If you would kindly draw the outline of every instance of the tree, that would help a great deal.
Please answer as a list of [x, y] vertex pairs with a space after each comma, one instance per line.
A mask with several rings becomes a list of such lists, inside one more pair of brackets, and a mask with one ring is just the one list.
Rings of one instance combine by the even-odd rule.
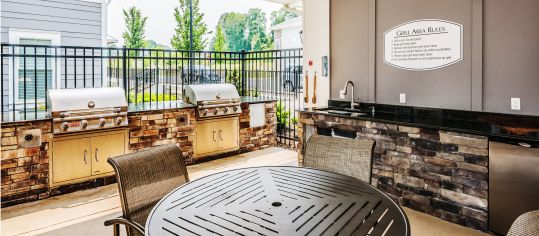
[[246, 15], [246, 25], [248, 30], [247, 37], [248, 46], [247, 50], [262, 50], [267, 48], [267, 45], [271, 43], [271, 39], [267, 36], [266, 31], [266, 15], [259, 8], [253, 8], [255, 9], [250, 9]]
[[216, 33], [214, 37], [212, 45], [212, 49], [215, 51], [227, 51], [228, 49], [225, 39], [225, 36], [222, 29], [221, 25], [218, 24], [216, 27]]
[[146, 24], [147, 17], [143, 17], [141, 12], [137, 7], [132, 7], [127, 10], [123, 9], [124, 18], [126, 25], [126, 31], [122, 35], [124, 39], [124, 45], [129, 48], [143, 48], [145, 45], [145, 38], [144, 34], [145, 32], [144, 28]]
[[270, 18], [271, 22], [271, 26], [273, 26], [281, 23], [285, 21], [299, 16], [295, 13], [290, 12], [283, 8], [280, 9], [272, 12]]
[[253, 9], [250, 9], [248, 13], [244, 14], [234, 12], [224, 13], [221, 17], [218, 24], [221, 28], [224, 34], [226, 44], [229, 50], [234, 51], [239, 51], [244, 50], [248, 51], [253, 50], [262, 50], [271, 48], [272, 40], [266, 31], [266, 21], [267, 23], [266, 15], [258, 7]]
[[244, 14], [232, 12], [224, 13], [221, 17], [219, 21], [219, 25], [220, 25], [223, 31], [225, 36], [225, 40], [229, 50], [234, 51], [248, 50], [248, 43], [245, 36], [246, 32], [245, 25], [246, 27], [245, 20], [246, 16]]
[[[179, 7], [174, 8], [174, 13], [175, 19], [177, 23], [174, 34], [171, 40], [171, 44], [175, 49], [182, 50], [190, 50], [190, 15], [189, 0], [179, 0]], [[200, 12], [199, 4], [199, 0], [192, 0], [193, 20], [193, 41], [192, 50], [202, 50], [206, 47], [207, 43], [207, 39], [204, 39], [203, 36], [209, 33], [206, 24], [203, 20], [204, 14]]]

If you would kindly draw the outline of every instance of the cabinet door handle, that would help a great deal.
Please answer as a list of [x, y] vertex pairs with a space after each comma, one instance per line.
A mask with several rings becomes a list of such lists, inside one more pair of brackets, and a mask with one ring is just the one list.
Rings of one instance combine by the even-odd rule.
[[217, 141], [215, 137], [216, 131], [213, 131], [213, 141]]
[[87, 164], [87, 150], [84, 150], [84, 156], [83, 154], [85, 164]]
[[222, 137], [222, 132], [224, 131], [220, 130], [219, 131], [219, 138], [222, 142], [224, 139]]
[[95, 150], [95, 158], [96, 162], [100, 161], [98, 159], [98, 155], [99, 151], [97, 147]]

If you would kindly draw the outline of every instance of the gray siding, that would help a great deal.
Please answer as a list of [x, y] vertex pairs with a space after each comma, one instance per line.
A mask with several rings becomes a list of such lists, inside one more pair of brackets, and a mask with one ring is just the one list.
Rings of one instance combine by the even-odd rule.
[[[9, 29], [59, 32], [61, 35], [60, 44], [64, 46], [81, 46], [98, 47], [102, 46], [102, 4], [78, 0], [1, 0], [1, 17], [0, 38], [2, 43], [9, 43]], [[94, 81], [98, 88], [102, 82], [98, 79], [92, 80], [92, 77], [101, 78], [101, 62], [98, 58], [94, 62], [94, 68], [92, 69], [91, 58], [86, 61], [86, 76], [83, 75], [83, 66], [82, 59], [77, 60], [77, 65], [74, 65], [73, 59], [68, 59], [67, 66], [67, 76], [66, 73], [63, 59], [58, 59], [59, 69], [53, 76], [59, 75], [61, 83], [56, 85], [62, 88], [67, 80], [68, 87], [74, 87], [75, 79], [74, 71], [76, 66], [77, 74], [76, 76], [78, 88], [83, 86], [85, 77], [87, 87], [91, 87]], [[12, 73], [13, 68], [9, 68], [9, 62], [8, 58], [3, 58], [3, 73], [2, 80], [3, 86], [4, 110], [7, 110], [8, 96], [14, 96], [14, 94], [9, 94], [9, 73]], [[91, 51], [87, 51], [88, 55], [91, 55]], [[64, 54], [59, 52], [60, 55]]]
[[48, 31], [61, 32], [61, 44], [71, 46], [102, 46], [102, 9], [100, 3], [96, 3], [77, 0], [45, 1], [47, 0], [1, 0], [2, 20], [1, 41], [6, 44], [9, 40], [8, 30], [12, 28], [30, 30]]

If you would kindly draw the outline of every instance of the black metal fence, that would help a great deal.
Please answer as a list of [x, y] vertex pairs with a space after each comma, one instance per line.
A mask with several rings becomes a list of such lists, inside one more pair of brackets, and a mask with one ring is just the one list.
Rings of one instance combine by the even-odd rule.
[[46, 117], [48, 105], [45, 92], [50, 89], [88, 88], [105, 87], [124, 87], [128, 103], [155, 103], [182, 99], [184, 86], [190, 84], [221, 83], [230, 83], [235, 85], [241, 95], [246, 96], [260, 97], [277, 100], [277, 112], [279, 139], [280, 143], [294, 147], [296, 142], [296, 110], [302, 107], [301, 96], [303, 86], [302, 71], [303, 49], [276, 50], [249, 52], [221, 52], [144, 49], [88, 47], [30, 45], [14, 44], [1, 44], [1, 106], [2, 122], [42, 119]]

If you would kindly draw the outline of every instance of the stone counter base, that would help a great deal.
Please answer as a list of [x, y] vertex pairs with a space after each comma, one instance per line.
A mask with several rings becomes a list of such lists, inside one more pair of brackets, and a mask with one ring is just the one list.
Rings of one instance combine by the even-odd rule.
[[[51, 188], [49, 181], [49, 162], [53, 155], [51, 146], [53, 138], [51, 127], [51, 120], [6, 123], [2, 123], [1, 134], [1, 206], [5, 207], [22, 203], [46, 198], [57, 195], [84, 189], [115, 183], [113, 175], [84, 181], [80, 183], [72, 184]], [[128, 118], [129, 122], [128, 133], [128, 152], [131, 152], [166, 144], [175, 144], [179, 146], [186, 160], [187, 164], [191, 164], [202, 161], [194, 158], [193, 153], [193, 144], [196, 121], [194, 108], [185, 108], [129, 113]], [[262, 149], [276, 145], [276, 129], [275, 102], [266, 102], [265, 106], [266, 110], [266, 124], [261, 127], [250, 127], [250, 117], [249, 104], [242, 103], [243, 112], [240, 116], [240, 150], [229, 155]], [[37, 130], [41, 130], [41, 143], [31, 147], [20, 147], [22, 137], [18, 135], [27, 130]], [[180, 123], [178, 117], [187, 117], [187, 122]], [[227, 155], [219, 155], [223, 157]]]
[[303, 148], [306, 134], [316, 133], [318, 128], [335, 129], [354, 132], [358, 138], [366, 138], [376, 141], [373, 167], [372, 184], [387, 194], [402, 205], [440, 218], [455, 223], [482, 230], [487, 230], [488, 212], [488, 141], [486, 137], [458, 133], [388, 124], [315, 114], [300, 113], [298, 133], [299, 139], [298, 151], [300, 165], [303, 160]]

